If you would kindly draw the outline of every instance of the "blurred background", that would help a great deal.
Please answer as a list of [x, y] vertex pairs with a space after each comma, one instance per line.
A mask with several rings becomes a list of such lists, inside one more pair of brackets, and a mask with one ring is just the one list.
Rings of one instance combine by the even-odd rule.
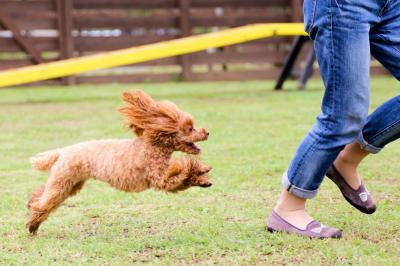
[[[0, 71], [40, 63], [158, 42], [255, 23], [302, 22], [302, 0], [0, 0]], [[70, 84], [119, 82], [117, 83], [187, 81], [256, 80], [274, 79], [278, 77], [285, 60], [292, 48], [293, 37], [274, 37], [221, 48], [210, 48], [205, 51], [127, 66], [110, 69], [94, 71], [71, 77], [42, 82], [39, 84]], [[311, 43], [306, 41], [290, 76], [295, 77], [299, 76], [307, 58], [312, 52]], [[386, 74], [385, 70], [373, 62], [372, 74]], [[319, 71], [312, 71], [316, 76]]]

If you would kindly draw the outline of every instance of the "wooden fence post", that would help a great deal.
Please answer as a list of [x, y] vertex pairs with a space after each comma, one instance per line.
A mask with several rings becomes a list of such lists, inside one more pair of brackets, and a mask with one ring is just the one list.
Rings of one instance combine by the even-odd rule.
[[[59, 47], [60, 59], [67, 59], [73, 57], [74, 49], [74, 43], [72, 33], [73, 29], [72, 14], [72, 0], [58, 0], [56, 1], [58, 17], [57, 19], [59, 38]], [[71, 76], [70, 77], [66, 77], [62, 79], [62, 83], [66, 85], [70, 85], [75, 83], [75, 77]]]
[[[181, 33], [181, 37], [185, 37], [191, 35], [191, 30], [189, 17], [190, 15], [190, 0], [179, 0], [178, 4], [179, 6], [180, 13], [179, 14], [179, 25]], [[190, 58], [184, 55], [179, 57], [179, 62], [182, 68], [182, 75], [181, 73], [182, 80], [187, 81], [191, 79], [191, 67]]]
[[303, 21], [302, 6], [303, 1], [301, 0], [293, 0], [291, 1], [292, 13], [292, 22], [301, 22]]

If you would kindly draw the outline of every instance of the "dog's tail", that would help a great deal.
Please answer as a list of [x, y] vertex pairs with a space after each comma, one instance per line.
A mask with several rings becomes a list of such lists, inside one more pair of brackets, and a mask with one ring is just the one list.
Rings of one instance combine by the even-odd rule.
[[41, 171], [46, 171], [50, 170], [59, 157], [60, 155], [60, 150], [58, 149], [56, 150], [51, 150], [46, 152], [40, 153], [35, 156], [30, 158], [30, 161], [34, 169]]

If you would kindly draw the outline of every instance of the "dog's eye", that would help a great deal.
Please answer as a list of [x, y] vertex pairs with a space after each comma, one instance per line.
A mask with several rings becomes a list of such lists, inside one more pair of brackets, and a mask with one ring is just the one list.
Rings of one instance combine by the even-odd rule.
[[189, 132], [193, 132], [194, 128], [193, 127], [189, 127]]

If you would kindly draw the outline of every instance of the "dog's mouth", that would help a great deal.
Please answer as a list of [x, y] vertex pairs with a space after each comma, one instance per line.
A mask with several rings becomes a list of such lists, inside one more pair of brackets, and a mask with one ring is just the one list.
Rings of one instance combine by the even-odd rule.
[[186, 144], [189, 149], [191, 154], [198, 154], [202, 151], [201, 150], [195, 143], [191, 142], [190, 142]]

